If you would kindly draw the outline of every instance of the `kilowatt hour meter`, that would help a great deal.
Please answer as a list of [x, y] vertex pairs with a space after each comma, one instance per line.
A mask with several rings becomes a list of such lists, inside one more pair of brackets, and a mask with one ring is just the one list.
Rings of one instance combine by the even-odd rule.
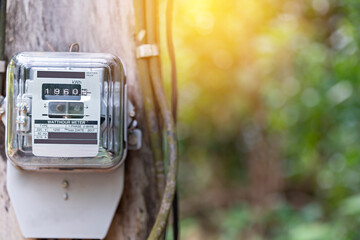
[[124, 164], [122, 164], [127, 152], [128, 107], [125, 74], [124, 67], [120, 59], [110, 54], [92, 53], [24, 52], [16, 55], [11, 59], [7, 69], [6, 152], [8, 160], [7, 185], [9, 193], [21, 230], [25, 237], [38, 238], [104, 238], [107, 232], [122, 194], [124, 182]]

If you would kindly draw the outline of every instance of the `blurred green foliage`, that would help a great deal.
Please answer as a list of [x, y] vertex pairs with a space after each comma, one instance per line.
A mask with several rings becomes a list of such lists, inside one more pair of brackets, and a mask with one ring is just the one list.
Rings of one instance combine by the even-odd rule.
[[[179, 119], [178, 128], [180, 143], [180, 193], [182, 205], [182, 239], [250, 239], [305, 240], [360, 239], [360, 134], [359, 61], [360, 27], [360, 2], [353, 0], [229, 0], [225, 1], [205, 0], [183, 0], [175, 2], [174, 34], [178, 66], [179, 88]], [[206, 204], [217, 201], [219, 195], [207, 193], [220, 188], [229, 192], [230, 199], [232, 189], [249, 187], [249, 151], [256, 149], [260, 131], [264, 131], [268, 141], [272, 143], [280, 162], [284, 183], [275, 202], [261, 210], [251, 202], [234, 195], [231, 203], [216, 207]], [[168, 83], [169, 70], [167, 52], [163, 52], [164, 74]], [[193, 211], [192, 202], [204, 200], [204, 208]]]

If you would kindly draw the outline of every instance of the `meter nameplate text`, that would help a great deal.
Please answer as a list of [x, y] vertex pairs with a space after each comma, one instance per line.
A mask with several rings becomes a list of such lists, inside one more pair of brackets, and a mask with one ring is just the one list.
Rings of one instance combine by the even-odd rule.
[[45, 144], [93, 144], [97, 145], [97, 139], [98, 121], [69, 120], [35, 120], [34, 129], [34, 143]]

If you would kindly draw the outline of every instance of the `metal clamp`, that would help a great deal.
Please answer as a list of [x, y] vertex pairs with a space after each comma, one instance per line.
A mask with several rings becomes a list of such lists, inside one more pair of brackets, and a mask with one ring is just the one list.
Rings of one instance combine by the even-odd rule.
[[128, 134], [127, 138], [128, 148], [130, 150], [137, 150], [141, 148], [142, 144], [142, 134], [141, 130], [137, 128], [138, 124], [137, 120], [135, 118], [136, 115], [135, 108], [131, 102], [132, 101], [128, 101], [128, 129], [127, 134]]

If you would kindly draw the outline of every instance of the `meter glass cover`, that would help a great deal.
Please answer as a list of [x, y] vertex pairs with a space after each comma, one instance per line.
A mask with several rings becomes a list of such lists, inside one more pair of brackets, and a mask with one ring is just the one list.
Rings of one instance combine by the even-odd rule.
[[110, 169], [119, 165], [126, 153], [126, 125], [125, 121], [126, 99], [126, 86], [124, 68], [122, 62], [115, 56], [108, 54], [82, 53], [24, 52], [16, 55], [12, 58], [8, 66], [7, 83], [7, 97], [8, 101], [7, 110], [6, 149], [7, 156], [15, 166], [25, 170]]

